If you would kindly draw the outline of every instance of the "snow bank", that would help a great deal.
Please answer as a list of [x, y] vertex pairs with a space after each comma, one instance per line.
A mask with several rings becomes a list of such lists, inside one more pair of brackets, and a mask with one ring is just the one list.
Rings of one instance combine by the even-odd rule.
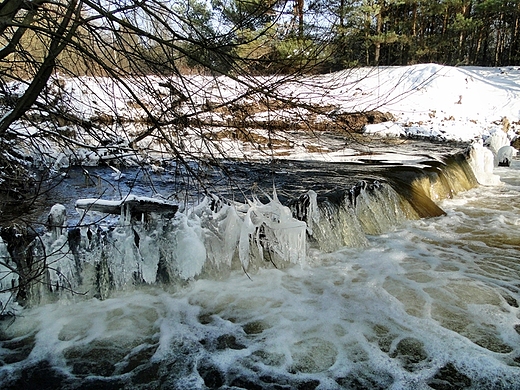
[[[520, 128], [520, 68], [451, 67], [434, 64], [421, 64], [411, 66], [358, 68], [322, 75], [304, 77], [287, 82], [278, 77], [264, 77], [255, 79], [279, 99], [268, 105], [262, 95], [248, 93], [251, 80], [230, 79], [224, 76], [185, 76], [183, 80], [156, 76], [135, 80], [128, 80], [127, 84], [150, 112], [165, 112], [164, 120], [178, 118], [179, 114], [199, 119], [198, 125], [188, 126], [178, 138], [178, 128], [164, 128], [163, 134], [171, 134], [172, 142], [189, 156], [201, 156], [212, 155], [236, 158], [271, 158], [273, 153], [267, 153], [264, 144], [267, 121], [275, 121], [274, 130], [270, 127], [267, 144], [281, 136], [286, 145], [275, 157], [286, 158], [313, 158], [317, 153], [328, 154], [330, 150], [306, 142], [309, 148], [301, 149], [295, 139], [283, 129], [333, 130], [338, 114], [379, 110], [390, 113], [396, 118], [393, 122], [366, 125], [364, 134], [370, 136], [423, 138], [446, 141], [471, 142], [475, 140], [487, 141], [495, 134], [502, 135], [501, 146], [515, 139]], [[111, 79], [82, 77], [75, 79], [59, 79], [66, 93], [59, 97], [70, 111], [87, 121], [101, 119], [106, 115], [118, 118], [105, 134], [111, 146], [99, 145], [100, 140], [91, 137], [80, 129], [64, 126], [60, 131], [71, 130], [85, 146], [66, 151], [39, 144], [39, 149], [56, 158], [56, 169], [75, 163], [94, 164], [103, 160], [119, 157], [130, 163], [135, 160], [145, 161], [168, 152], [168, 147], [151, 139], [139, 145], [142, 149], [142, 155], [134, 156], [135, 150], [128, 147], [131, 136], [143, 132], [145, 108], [131, 103], [131, 95]], [[224, 128], [229, 129], [245, 113], [243, 132], [255, 145], [241, 139], [216, 135]], [[172, 108], [172, 93], [166, 84], [174, 86], [190, 97]], [[22, 126], [13, 126], [14, 131], [39, 131]], [[278, 105], [283, 101], [291, 101], [293, 105]], [[208, 111], [208, 107], [221, 107], [217, 110]], [[500, 148], [490, 145], [495, 154]]]

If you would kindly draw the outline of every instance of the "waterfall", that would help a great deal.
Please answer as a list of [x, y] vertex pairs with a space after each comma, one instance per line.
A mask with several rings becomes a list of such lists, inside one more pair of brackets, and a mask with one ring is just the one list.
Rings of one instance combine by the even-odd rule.
[[[88, 297], [107, 298], [113, 291], [131, 289], [138, 285], [159, 284], [174, 290], [197, 278], [217, 279], [226, 277], [231, 271], [242, 269], [248, 276], [263, 268], [283, 268], [293, 264], [305, 266], [307, 251], [314, 247], [329, 253], [343, 247], [363, 247], [367, 245], [367, 237], [391, 231], [405, 220], [439, 216], [445, 213], [436, 203], [478, 185], [484, 176], [486, 183], [497, 181], [490, 173], [487, 149], [478, 144], [465, 152], [422, 163], [418, 166], [393, 165], [380, 169], [377, 178], [367, 178], [350, 187], [322, 193], [310, 190], [284, 205], [279, 201], [275, 190], [266, 203], [254, 198], [242, 203], [211, 195], [181, 212], [158, 200], [148, 200], [146, 208], [139, 198], [129, 197], [126, 201], [108, 201], [103, 205], [95, 200], [79, 200], [77, 205], [86, 211], [79, 226], [66, 229], [65, 211], [62, 205], [53, 206], [49, 216], [48, 230], [36, 240], [28, 234], [18, 232], [32, 247], [15, 248], [13, 236], [3, 229], [0, 253], [5, 260], [2, 265], [2, 289], [21, 294], [22, 284], [31, 284], [33, 293], [23, 292], [33, 304], [79, 293]], [[109, 221], [101, 216], [104, 206], [121, 216]], [[3, 305], [12, 300], [2, 296]], [[36, 283], [38, 292], [33, 292]]]
[[[176, 211], [163, 200], [129, 197], [124, 201], [79, 200], [78, 205], [88, 205], [84, 218], [69, 211], [65, 221], [61, 205], [52, 208], [45, 232], [14, 226], [1, 230], [0, 265], [2, 293], [0, 379], [3, 388], [164, 388], [187, 389], [222, 388], [394, 388], [398, 389], [447, 387], [516, 389], [520, 372], [518, 259], [520, 163], [496, 169], [504, 185], [479, 186], [469, 158], [483, 151], [478, 145], [475, 151], [435, 158], [415, 160], [413, 164], [380, 161], [344, 180], [330, 178], [348, 173], [353, 165], [331, 164], [295, 165], [296, 175], [276, 169], [285, 176], [276, 183], [294, 183], [293, 177], [314, 177], [317, 185], [278, 187], [270, 196], [251, 196], [244, 202], [210, 194], [193, 205]], [[318, 169], [331, 185], [324, 186], [308, 171]]]

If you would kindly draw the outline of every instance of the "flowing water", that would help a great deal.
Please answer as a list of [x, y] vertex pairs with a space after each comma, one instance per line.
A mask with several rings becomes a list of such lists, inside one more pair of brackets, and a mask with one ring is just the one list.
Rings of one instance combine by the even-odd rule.
[[[520, 161], [514, 161], [511, 167], [494, 169], [505, 184], [472, 188], [437, 203], [446, 214], [423, 219], [411, 218], [396, 195], [381, 182], [358, 190], [354, 209], [336, 204], [329, 200], [319, 204], [312, 192], [307, 195], [307, 224], [292, 219], [275, 198], [269, 203], [252, 202], [248, 211], [226, 205], [209, 212], [204, 203], [189, 216], [179, 217], [172, 228], [158, 227], [145, 234], [141, 225], [133, 228], [141, 236], [140, 244], [127, 245], [136, 237], [121, 231], [114, 245], [99, 254], [106, 270], [113, 266], [108, 284], [120, 286], [104, 293], [99, 281], [104, 266], [83, 266], [78, 290], [85, 287], [88, 279], [97, 279], [98, 285], [84, 290], [88, 298], [61, 291], [62, 299], [48, 298], [40, 305], [23, 311], [15, 320], [3, 320], [0, 349], [0, 382], [3, 389], [42, 388], [84, 389], [206, 389], [520, 389]], [[123, 261], [134, 255], [143, 259], [139, 270], [141, 283], [134, 283], [136, 269]], [[168, 254], [157, 254], [153, 249], [162, 242], [171, 243]], [[154, 283], [161, 262], [169, 264], [159, 284]], [[386, 192], [383, 203], [371, 197]], [[249, 260], [262, 251], [260, 263]], [[260, 245], [261, 239], [270, 239], [271, 245]]]

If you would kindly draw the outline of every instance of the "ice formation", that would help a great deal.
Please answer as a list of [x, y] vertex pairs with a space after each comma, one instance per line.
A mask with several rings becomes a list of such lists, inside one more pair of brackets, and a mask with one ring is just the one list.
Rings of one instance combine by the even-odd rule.
[[482, 141], [472, 143], [469, 149], [469, 156], [468, 161], [475, 175], [479, 184], [484, 185], [499, 185], [501, 182], [499, 176], [493, 173], [494, 167], [494, 155], [491, 150], [483, 146]]
[[498, 150], [497, 155], [497, 162], [499, 166], [510, 166], [511, 163], [513, 159], [517, 154], [517, 150], [513, 147], [509, 145], [505, 145], [507, 146], [503, 146]]

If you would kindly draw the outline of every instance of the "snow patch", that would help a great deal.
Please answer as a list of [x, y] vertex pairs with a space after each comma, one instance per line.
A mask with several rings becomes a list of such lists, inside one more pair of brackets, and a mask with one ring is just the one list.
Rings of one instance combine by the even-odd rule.
[[365, 125], [364, 130], [364, 135], [376, 135], [382, 137], [398, 137], [405, 136], [406, 132], [404, 128], [400, 125], [394, 122], [388, 121], [389, 122], [384, 122], [377, 124], [369, 124]]

